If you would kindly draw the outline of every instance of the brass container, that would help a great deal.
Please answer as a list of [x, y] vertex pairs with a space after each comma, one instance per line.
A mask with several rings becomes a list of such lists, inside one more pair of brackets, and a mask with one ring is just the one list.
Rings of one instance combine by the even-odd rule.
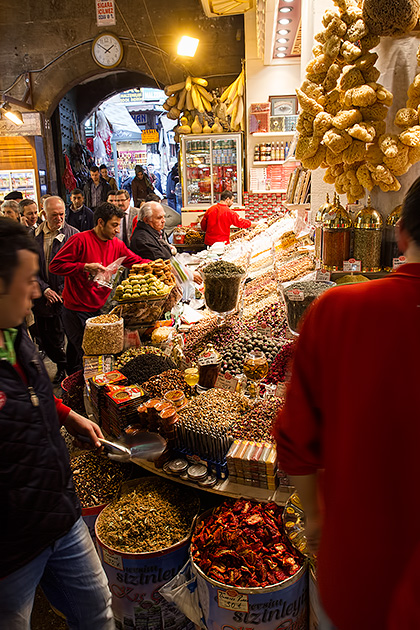
[[402, 210], [402, 205], [397, 205], [389, 215], [386, 220], [383, 242], [382, 253], [382, 265], [385, 270], [389, 272], [393, 270], [393, 260], [400, 257], [402, 253], [399, 249], [397, 240], [397, 236], [395, 227], [398, 220], [400, 219]]
[[349, 259], [350, 253], [350, 241], [352, 222], [350, 215], [339, 202], [338, 196], [336, 195], [332, 209], [324, 214], [323, 220], [322, 235], [323, 244], [322, 247], [322, 260], [324, 268], [335, 271], [343, 269], [343, 261]]
[[315, 218], [315, 235], [314, 239], [315, 251], [315, 259], [321, 261], [322, 259], [322, 250], [323, 234], [322, 230], [323, 224], [323, 219], [326, 213], [330, 212], [334, 206], [330, 202], [328, 192], [326, 198], [326, 202], [320, 206]]
[[381, 270], [381, 251], [384, 221], [382, 215], [375, 209], [371, 205], [371, 199], [369, 196], [367, 206], [361, 209], [356, 215], [354, 225], [354, 240], [353, 257], [357, 260], [361, 260], [361, 272], [376, 272]]

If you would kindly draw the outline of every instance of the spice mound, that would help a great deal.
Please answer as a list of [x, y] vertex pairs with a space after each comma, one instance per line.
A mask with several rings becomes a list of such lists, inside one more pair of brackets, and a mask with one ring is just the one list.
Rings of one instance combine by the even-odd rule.
[[130, 477], [130, 466], [116, 462], [112, 462], [108, 458], [93, 452], [86, 452], [71, 459], [71, 466], [75, 488], [83, 509], [105, 504], [111, 501], [116, 495], [122, 482]]
[[220, 313], [230, 312], [236, 308], [237, 304], [240, 286], [245, 274], [245, 270], [241, 267], [226, 261], [220, 260], [209, 264], [203, 269], [204, 281], [204, 295], [207, 307], [212, 311]]
[[150, 378], [167, 370], [175, 369], [176, 367], [172, 360], [166, 357], [153, 354], [144, 354], [136, 357], [121, 367], [120, 370], [122, 374], [127, 377], [129, 384], [142, 384]]
[[192, 539], [191, 550], [193, 560], [208, 577], [227, 585], [245, 588], [260, 588], [280, 583], [297, 572], [304, 562], [303, 556], [293, 549], [284, 532], [282, 521], [283, 508], [274, 503], [261, 504], [245, 500], [238, 500], [234, 502], [227, 501], [213, 511], [211, 515], [203, 518], [197, 525]]
[[163, 356], [164, 352], [160, 349], [156, 347], [152, 346], [141, 346], [139, 347], [134, 347], [130, 348], [122, 353], [116, 360], [115, 365], [117, 369], [125, 365], [134, 358], [141, 355], [146, 354], [153, 354]]
[[296, 332], [301, 318], [310, 304], [326, 290], [333, 286], [333, 283], [327, 282], [308, 281], [306, 282], [302, 281], [291, 284], [283, 290], [283, 295], [287, 311], [287, 316], [288, 324], [291, 330]]
[[191, 490], [160, 479], [143, 479], [133, 491], [108, 505], [101, 513], [97, 521], [97, 533], [101, 541], [110, 547], [119, 551], [129, 553], [142, 553], [163, 550], [183, 540], [189, 533], [198, 509], [198, 499]]
[[231, 429], [231, 434], [234, 439], [249, 440], [259, 442], [274, 442], [274, 438], [271, 433], [273, 423], [277, 413], [282, 405], [282, 401], [278, 398], [274, 398], [269, 400], [264, 400], [255, 404], [251, 410], [238, 422], [233, 425]]

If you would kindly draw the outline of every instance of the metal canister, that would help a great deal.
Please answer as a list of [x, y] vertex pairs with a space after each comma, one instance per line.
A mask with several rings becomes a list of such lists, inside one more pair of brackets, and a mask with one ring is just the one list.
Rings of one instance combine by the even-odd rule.
[[330, 203], [328, 192], [326, 195], [326, 202], [322, 205], [320, 207], [315, 217], [315, 233], [314, 237], [315, 251], [315, 259], [321, 261], [322, 259], [322, 254], [323, 232], [322, 230], [323, 226], [323, 221], [324, 215], [331, 211], [334, 205]]
[[361, 268], [362, 272], [376, 272], [381, 270], [381, 248], [383, 233], [383, 219], [381, 214], [371, 206], [371, 199], [369, 195], [367, 205], [356, 214], [354, 225], [354, 246], [353, 257], [357, 260], [361, 260]]
[[349, 214], [340, 203], [338, 195], [335, 195], [334, 204], [330, 211], [324, 214], [322, 231], [323, 235], [322, 258], [323, 266], [327, 269], [336, 271], [343, 269], [343, 261], [349, 259], [350, 251], [350, 240], [352, 224], [351, 218]]
[[384, 231], [382, 254], [382, 266], [387, 271], [392, 271], [393, 267], [393, 260], [400, 257], [402, 253], [399, 249], [397, 239], [396, 229], [395, 228], [396, 224], [401, 217], [402, 205], [397, 205], [387, 218]]

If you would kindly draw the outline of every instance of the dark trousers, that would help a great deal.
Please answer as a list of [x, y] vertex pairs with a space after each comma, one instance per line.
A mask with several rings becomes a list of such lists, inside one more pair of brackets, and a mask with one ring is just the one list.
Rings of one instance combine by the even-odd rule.
[[62, 323], [61, 315], [56, 314], [51, 316], [46, 317], [35, 315], [36, 327], [36, 335], [40, 340], [42, 348], [50, 359], [57, 364], [58, 368], [63, 370], [66, 369], [66, 354], [64, 349], [65, 341], [63, 322]]
[[62, 318], [65, 332], [68, 340], [67, 351], [67, 373], [71, 374], [83, 368], [83, 353], [82, 345], [84, 330], [87, 319], [100, 315], [100, 310], [92, 312], [73, 311], [63, 307], [62, 312]]

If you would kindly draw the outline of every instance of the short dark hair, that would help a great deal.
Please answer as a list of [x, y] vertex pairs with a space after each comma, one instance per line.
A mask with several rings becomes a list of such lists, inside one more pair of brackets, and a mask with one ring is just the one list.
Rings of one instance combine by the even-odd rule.
[[102, 219], [105, 224], [114, 216], [123, 219], [125, 212], [113, 204], [108, 202], [104, 202], [97, 206], [94, 212], [94, 223], [95, 227], [98, 223], [98, 219]]
[[221, 194], [221, 200], [223, 201], [227, 199], [233, 199], [234, 196], [232, 192], [228, 190], [224, 190]]
[[84, 197], [83, 191], [80, 189], [78, 188], [76, 188], [71, 191], [70, 196], [75, 195], [81, 194]]
[[99, 170], [98, 166], [94, 165], [93, 165], [89, 167], [89, 171], [92, 172], [99, 172]]
[[112, 189], [108, 191], [107, 196], [107, 201], [109, 197], [111, 195], [117, 195], [117, 191]]
[[108, 169], [107, 165], [103, 164], [102, 163], [99, 167], [99, 170], [106, 169]]
[[37, 206], [36, 201], [28, 198], [22, 199], [24, 200], [19, 201], [19, 208], [22, 213], [27, 206], [35, 204]]
[[410, 236], [415, 242], [417, 246], [420, 246], [420, 177], [413, 182], [406, 194], [402, 204], [401, 219], [402, 227], [408, 232]]
[[23, 198], [23, 194], [19, 191], [12, 191], [4, 196], [4, 201], [13, 200], [22, 200]]
[[19, 223], [6, 217], [0, 217], [0, 249], [1, 253], [0, 264], [0, 277], [3, 281], [6, 289], [10, 286], [16, 268], [19, 264], [18, 257], [19, 250], [28, 250], [39, 255], [39, 251], [37, 242], [28, 231], [26, 227]]
[[161, 200], [159, 196], [154, 193], [150, 193], [146, 196], [145, 201], [147, 202], [151, 201], [155, 201], [160, 203]]
[[119, 189], [121, 190], [116, 191], [116, 195], [120, 195], [124, 194], [125, 198], [128, 199], [130, 198], [130, 195], [128, 191], [124, 189]]

